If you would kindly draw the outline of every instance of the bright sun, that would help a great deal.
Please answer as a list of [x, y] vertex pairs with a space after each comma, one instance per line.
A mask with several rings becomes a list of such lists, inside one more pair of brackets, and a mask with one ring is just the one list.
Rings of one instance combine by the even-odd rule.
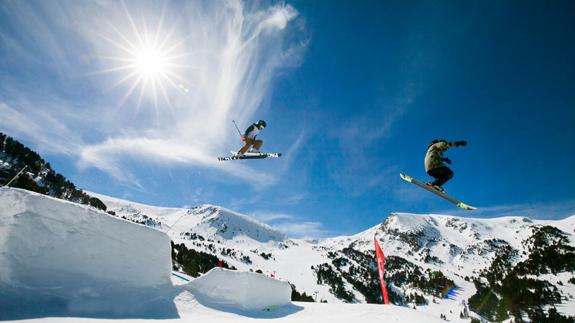
[[99, 72], [104, 73], [115, 73], [119, 74], [119, 80], [110, 87], [126, 85], [127, 90], [120, 103], [122, 104], [133, 95], [138, 95], [138, 106], [145, 100], [151, 100], [156, 108], [163, 102], [170, 105], [169, 89], [174, 89], [180, 92], [190, 86], [182, 76], [187, 66], [181, 62], [188, 55], [184, 51], [184, 39], [176, 39], [173, 28], [166, 32], [162, 29], [163, 13], [155, 29], [150, 29], [144, 20], [139, 28], [128, 11], [125, 15], [130, 23], [130, 28], [124, 29], [113, 27], [113, 35], [99, 35], [113, 45], [114, 55], [105, 57], [108, 62], [108, 68]]
[[159, 50], [154, 48], [144, 48], [134, 54], [134, 67], [138, 70], [142, 77], [149, 78], [157, 78], [163, 76], [167, 71], [168, 64], [167, 63], [169, 57], [163, 53]]

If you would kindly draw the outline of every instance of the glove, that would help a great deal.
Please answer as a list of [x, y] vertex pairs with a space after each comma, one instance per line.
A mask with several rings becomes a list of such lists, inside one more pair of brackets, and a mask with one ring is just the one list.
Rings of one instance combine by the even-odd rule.
[[467, 142], [465, 141], [457, 141], [453, 144], [456, 146], [466, 146], [467, 144]]
[[242, 135], [241, 137], [241, 141], [244, 141], [245, 143], [246, 139], [245, 136]]
[[443, 158], [443, 161], [446, 162], [446, 163], [451, 165], [452, 162], [451, 161], [449, 158]]

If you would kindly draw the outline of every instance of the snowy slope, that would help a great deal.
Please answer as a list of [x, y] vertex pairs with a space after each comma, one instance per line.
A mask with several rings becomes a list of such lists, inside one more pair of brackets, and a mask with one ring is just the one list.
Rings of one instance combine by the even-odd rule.
[[[136, 205], [131, 202], [114, 199], [98, 195], [118, 216], [137, 217], [139, 212], [162, 223], [161, 229], [167, 232], [175, 243], [185, 243], [190, 248], [213, 254], [241, 270], [260, 270], [265, 274], [281, 278], [295, 285], [297, 290], [312, 295], [317, 301], [342, 302], [333, 293], [332, 288], [325, 284], [318, 284], [318, 277], [313, 269], [322, 264], [331, 263], [338, 258], [348, 258], [349, 262], [339, 270], [344, 273], [353, 267], [357, 268], [361, 265], [343, 252], [348, 246], [367, 255], [373, 255], [373, 238], [376, 234], [386, 255], [400, 257], [424, 270], [441, 271], [458, 286], [457, 294], [451, 299], [439, 299], [426, 295], [429, 306], [419, 306], [418, 310], [429, 312], [437, 316], [443, 314], [452, 320], [458, 320], [463, 307], [461, 303], [475, 293], [475, 288], [470, 279], [489, 266], [497, 251], [506, 245], [518, 250], [518, 262], [524, 255], [525, 247], [521, 242], [531, 235], [533, 225], [553, 225], [567, 233], [572, 241], [575, 227], [575, 216], [559, 221], [542, 221], [521, 217], [506, 217], [491, 219], [478, 219], [439, 215], [424, 215], [397, 213], [390, 215], [385, 222], [355, 235], [312, 241], [288, 239], [267, 226], [252, 219], [239, 221], [228, 220], [222, 221], [209, 221], [223, 214], [230, 214], [242, 220], [246, 217], [216, 206], [206, 205], [189, 209], [170, 209]], [[353, 302], [362, 303], [366, 301], [365, 297], [348, 282], [344, 280], [344, 286], [353, 296]], [[406, 295], [422, 291], [404, 286], [397, 286], [397, 292]], [[569, 300], [569, 289], [565, 286], [563, 296]], [[224, 223], [233, 234], [222, 230]], [[261, 257], [262, 253], [271, 255], [271, 257]], [[231, 255], [223, 251], [233, 249]]]
[[[169, 278], [171, 262], [168, 237], [162, 232], [112, 217], [101, 211], [18, 189], [0, 188], [0, 308], [0, 320], [16, 320], [24, 322], [117, 322], [117, 317], [126, 318], [125, 322], [149, 322], [149, 318], [164, 319], [180, 322], [331, 322], [380, 322], [382, 318], [394, 322], [440, 322], [437, 318], [408, 308], [395, 306], [290, 303], [291, 289], [287, 282], [270, 278], [260, 274], [215, 268], [203, 276], [185, 284], [172, 285]], [[251, 243], [257, 240], [245, 239]]]

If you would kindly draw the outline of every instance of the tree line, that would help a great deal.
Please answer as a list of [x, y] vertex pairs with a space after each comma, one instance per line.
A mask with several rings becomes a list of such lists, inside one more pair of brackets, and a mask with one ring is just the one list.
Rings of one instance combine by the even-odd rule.
[[107, 207], [102, 201], [85, 193], [62, 175], [54, 171], [49, 163], [47, 162], [37, 153], [11, 137], [5, 134], [0, 132], [0, 186], [4, 186], [23, 169], [26, 168], [9, 186], [24, 189], [62, 199], [91, 206], [106, 211]]

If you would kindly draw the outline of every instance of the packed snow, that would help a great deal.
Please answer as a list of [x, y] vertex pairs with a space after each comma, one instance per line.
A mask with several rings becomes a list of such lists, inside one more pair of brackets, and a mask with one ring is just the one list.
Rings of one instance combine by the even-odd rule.
[[[105, 313], [112, 316], [123, 316], [141, 312], [159, 305], [153, 303], [160, 290], [171, 287], [170, 240], [167, 234], [113, 217], [89, 207], [17, 189], [0, 188], [0, 316], [27, 314], [30, 308], [38, 308], [39, 314], [67, 312], [77, 315], [86, 315], [96, 313]], [[123, 299], [122, 305], [118, 304], [117, 299]], [[51, 304], [46, 306], [34, 304]]]
[[291, 300], [291, 288], [288, 282], [268, 278], [263, 275], [255, 273], [234, 271], [218, 268], [214, 268], [205, 275], [190, 282], [191, 289], [197, 297], [202, 297], [213, 303], [218, 303], [248, 310], [260, 310], [289, 305]]
[[180, 273], [172, 276], [169, 237], [164, 232], [120, 219], [98, 210], [19, 189], [0, 188], [0, 320], [17, 320], [21, 322], [117, 322], [117, 318], [123, 318], [125, 322], [148, 322], [150, 318], [165, 319], [181, 322], [328, 322], [332, 323], [347, 322], [441, 322], [437, 317], [403, 307], [386, 305], [297, 303], [290, 302], [291, 288], [287, 282], [255, 273], [216, 268], [196, 279]]

